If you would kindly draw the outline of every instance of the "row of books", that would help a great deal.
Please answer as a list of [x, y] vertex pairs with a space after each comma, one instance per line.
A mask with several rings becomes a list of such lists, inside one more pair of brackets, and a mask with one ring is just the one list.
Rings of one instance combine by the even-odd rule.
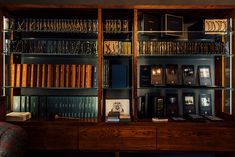
[[[200, 65], [197, 67], [199, 81], [197, 84], [196, 79], [196, 69], [194, 65], [182, 65], [180, 70], [177, 64], [166, 64], [164, 69], [164, 65], [140, 65], [140, 87], [145, 87], [162, 85], [166, 84], [167, 85], [179, 85], [180, 83], [179, 77], [181, 72], [182, 78], [182, 85], [192, 85], [211, 86], [211, 84], [212, 86], [210, 65]], [[165, 82], [164, 80], [165, 77]]]
[[[138, 113], [140, 118], [148, 118], [157, 117], [159, 118], [168, 116], [169, 117], [175, 117], [179, 116], [179, 105], [181, 105], [178, 101], [178, 94], [166, 94], [166, 97], [162, 96], [158, 93], [148, 93], [143, 96], [138, 97]], [[199, 110], [199, 115], [207, 115], [212, 116], [212, 103], [211, 94], [204, 93], [200, 93], [198, 101], [199, 100], [198, 104]], [[183, 113], [184, 115], [193, 114], [197, 114], [196, 111], [195, 94], [193, 93], [183, 93], [182, 101], [183, 109]]]
[[110, 61], [105, 59], [104, 62], [103, 79], [103, 87], [121, 88], [125, 88], [129, 86], [129, 70], [128, 65], [122, 64], [110, 64]]
[[198, 41], [168, 41], [170, 42], [162, 41], [139, 41], [138, 50], [138, 54], [158, 54], [162, 55], [169, 54], [222, 54], [226, 53], [225, 45], [226, 44], [222, 42], [218, 42]]
[[92, 41], [68, 40], [44, 40], [17, 40], [15, 41], [11, 41], [9, 47], [10, 45], [10, 51], [13, 52], [32, 53], [49, 53], [68, 54], [78, 54], [93, 55], [97, 55], [97, 41]]
[[89, 64], [83, 64], [79, 65], [73, 64], [13, 64], [11, 67], [10, 78], [9, 82], [11, 87], [40, 87], [44, 88], [57, 87], [61, 87], [82, 88], [88, 88], [97, 87], [97, 72], [96, 67]]
[[47, 18], [5, 18], [5, 22], [4, 20], [5, 25], [4, 29], [6, 30], [11, 29], [9, 30], [28, 31], [65, 31], [88, 32], [97, 32], [98, 28], [98, 20], [96, 19], [67, 19], [55, 18], [51, 19]]
[[104, 21], [104, 31], [111, 32], [116, 32], [129, 31], [129, 20], [117, 19], [108, 19]]
[[121, 55], [119, 54], [126, 55], [130, 55], [132, 54], [131, 49], [131, 42], [119, 41], [104, 41], [104, 54], [107, 55]]
[[38, 119], [36, 118], [43, 119], [48, 119], [55, 115], [55, 114], [59, 115], [63, 117], [67, 117], [88, 118], [97, 118], [98, 114], [98, 98], [96, 97], [84, 97], [78, 96], [74, 97], [68, 96], [13, 96], [13, 112], [31, 112], [33, 118]]

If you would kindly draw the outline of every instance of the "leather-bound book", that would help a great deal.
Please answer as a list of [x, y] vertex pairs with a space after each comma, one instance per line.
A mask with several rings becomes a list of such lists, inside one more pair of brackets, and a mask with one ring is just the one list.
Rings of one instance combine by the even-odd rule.
[[84, 64], [82, 65], [81, 66], [81, 88], [85, 88], [85, 78], [86, 76], [85, 75], [85, 70], [86, 72], [85, 68], [86, 70], [86, 65]]
[[49, 88], [53, 86], [53, 68], [52, 64], [48, 64], [47, 67], [47, 87]]
[[72, 88], [76, 88], [76, 66], [77, 65], [73, 64], [71, 66], [71, 86]]
[[65, 87], [65, 66], [63, 63], [60, 67], [60, 87]]
[[56, 64], [55, 67], [54, 73], [55, 71], [54, 78], [55, 76], [54, 81], [54, 87], [59, 87], [60, 75], [60, 65], [58, 64]]
[[91, 88], [92, 86], [92, 65], [88, 64], [86, 66], [86, 76], [85, 80], [86, 78], [85, 83], [85, 88]]
[[42, 64], [41, 67], [41, 76], [42, 74], [41, 79], [41, 87], [44, 88], [46, 84], [46, 64]]
[[76, 87], [79, 88], [81, 87], [81, 65], [77, 65], [76, 68]]
[[13, 87], [15, 86], [15, 75], [16, 65], [14, 64], [11, 65], [11, 69], [10, 82], [10, 86]]
[[21, 64], [16, 64], [16, 85], [14, 86], [19, 87], [20, 87], [21, 83]]
[[26, 87], [27, 85], [27, 64], [22, 64], [22, 78], [21, 85], [22, 87]]
[[41, 87], [41, 74], [42, 76], [41, 68], [41, 64], [37, 64], [37, 69], [36, 82], [36, 87]]
[[34, 77], [35, 69], [35, 65], [33, 64], [31, 64], [30, 73], [30, 87], [34, 87], [34, 82], [35, 78]]
[[68, 64], [66, 65], [65, 66], [65, 87], [70, 87], [70, 65]]

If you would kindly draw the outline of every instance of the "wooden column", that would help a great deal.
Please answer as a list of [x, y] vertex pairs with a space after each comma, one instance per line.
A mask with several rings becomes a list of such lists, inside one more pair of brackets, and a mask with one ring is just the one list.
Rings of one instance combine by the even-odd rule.
[[102, 10], [100, 7], [98, 10], [98, 43], [97, 41], [98, 45], [98, 121], [100, 122], [102, 121], [103, 109], [103, 103], [102, 98], [103, 100], [102, 82], [102, 44], [103, 46], [102, 41]]
[[134, 9], [134, 20], [133, 24], [134, 24], [133, 36], [134, 34], [133, 39], [133, 48], [132, 46], [133, 50], [133, 101], [134, 99], [132, 108], [133, 109], [133, 113], [134, 121], [137, 121], [138, 120], [137, 113], [138, 104], [137, 93], [137, 53], [138, 37], [138, 13], [137, 9]]

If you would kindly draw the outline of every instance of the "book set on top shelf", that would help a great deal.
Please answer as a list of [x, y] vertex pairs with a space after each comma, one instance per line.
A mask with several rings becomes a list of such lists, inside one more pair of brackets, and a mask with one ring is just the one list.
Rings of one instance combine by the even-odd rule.
[[222, 15], [216, 19], [205, 9], [205, 14], [197, 15], [188, 9], [181, 12], [177, 10], [139, 10], [136, 15], [132, 9], [103, 9], [101, 14], [94, 8], [88, 13], [81, 9], [81, 14], [71, 12], [63, 13], [53, 13], [49, 16], [43, 16], [34, 11], [29, 15], [22, 14], [16, 15], [10, 14], [4, 18], [3, 28], [4, 36], [3, 52], [4, 56], [4, 93], [7, 97], [7, 111], [22, 112], [31, 112], [33, 119], [50, 120], [55, 114], [62, 117], [86, 119], [96, 119], [100, 121], [113, 122], [149, 121], [153, 118], [168, 119], [178, 121], [186, 120], [193, 121], [222, 120], [221, 114], [225, 112], [231, 114], [231, 108], [232, 86], [231, 81], [232, 71], [232, 47], [231, 42], [232, 28], [231, 19]]

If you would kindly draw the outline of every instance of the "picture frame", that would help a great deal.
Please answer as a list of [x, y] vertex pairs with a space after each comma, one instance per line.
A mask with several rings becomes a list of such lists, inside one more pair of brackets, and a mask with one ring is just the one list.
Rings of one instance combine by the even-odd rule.
[[200, 94], [199, 99], [199, 107], [200, 115], [212, 115], [212, 102], [211, 95], [209, 94]]
[[199, 81], [199, 85], [204, 86], [211, 86], [212, 82], [211, 84], [211, 73], [210, 66], [208, 65], [200, 65], [202, 66], [198, 66], [198, 71]]
[[178, 84], [178, 65], [176, 64], [169, 64], [167, 65], [166, 66], [166, 71], [165, 69], [166, 73], [166, 84], [169, 85], [174, 85]]
[[193, 93], [183, 93], [183, 114], [185, 115], [192, 114], [196, 114], [196, 110], [195, 99], [195, 94]]
[[163, 83], [163, 66], [161, 65], [154, 65], [156, 66], [151, 66], [151, 85], [155, 86], [160, 85], [164, 84]]
[[120, 116], [121, 114], [124, 115], [130, 115], [130, 100], [128, 99], [106, 99], [105, 102], [105, 115], [108, 116], [109, 112], [120, 112]]
[[195, 85], [195, 72], [194, 65], [182, 65], [182, 84], [187, 85]]
[[178, 94], [167, 94], [166, 97], [166, 102], [167, 110], [166, 112], [167, 116], [173, 117], [178, 116]]

